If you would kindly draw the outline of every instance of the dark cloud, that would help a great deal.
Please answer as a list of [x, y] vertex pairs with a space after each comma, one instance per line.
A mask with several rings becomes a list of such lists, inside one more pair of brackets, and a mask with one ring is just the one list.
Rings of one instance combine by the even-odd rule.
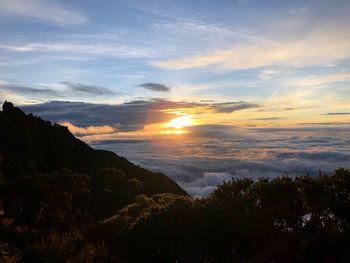
[[286, 107], [284, 108], [268, 108], [256, 110], [256, 112], [261, 112], [274, 111], [278, 111], [282, 112], [287, 111], [291, 111], [299, 109], [306, 109], [306, 107], [300, 108], [296, 108]]
[[172, 89], [168, 86], [160, 83], [144, 83], [137, 86], [140, 87], [141, 87], [151, 91], [160, 92], [168, 92]]
[[[177, 102], [154, 98], [156, 99], [143, 100], [143, 99], [131, 101], [116, 105], [102, 104], [94, 104], [79, 102], [56, 101], [52, 101], [45, 103], [21, 107], [25, 112], [34, 114], [54, 122], [62, 122], [67, 121], [78, 127], [97, 126], [106, 125], [114, 127], [122, 131], [133, 131], [142, 129], [147, 124], [166, 122], [178, 116], [172, 113], [165, 112], [164, 110], [184, 108], [196, 108], [205, 107], [217, 111], [222, 107], [229, 107], [230, 103], [224, 103], [225, 106], [220, 105], [219, 103], [213, 104], [190, 102]], [[243, 102], [231, 102], [235, 105], [236, 110], [241, 109], [250, 108]]]
[[200, 102], [207, 103], [212, 103], [216, 101], [212, 100], [200, 100]]
[[255, 118], [252, 120], [261, 120], [265, 121], [272, 120], [279, 120], [283, 118], [279, 117], [266, 117], [264, 118]]
[[350, 162], [350, 154], [348, 153], [336, 152], [330, 152], [326, 151], [328, 152], [296, 152], [288, 153], [284, 152], [276, 154], [277, 157], [285, 159], [299, 159], [315, 161], [336, 162]]
[[68, 98], [76, 96], [87, 96], [89, 95], [100, 96], [117, 95], [114, 91], [100, 86], [92, 85], [88, 85], [66, 81], [61, 83], [67, 87], [63, 90], [61, 89], [59, 90], [45, 87], [41, 88], [34, 88], [25, 86], [4, 84], [0, 86], [1, 89], [9, 92], [33, 98], [51, 99], [64, 98]]
[[25, 112], [34, 114], [54, 122], [60, 122], [67, 121], [79, 127], [86, 127], [94, 125], [98, 126], [105, 125], [111, 126], [123, 131], [133, 131], [142, 129], [146, 124], [165, 122], [177, 116], [176, 115], [160, 111], [162, 109], [166, 109], [169, 107], [175, 107], [176, 103], [158, 100], [138, 100], [117, 105], [99, 104], [93, 104], [78, 102], [56, 101], [21, 107]]
[[66, 81], [61, 83], [63, 84], [68, 87], [68, 88], [74, 92], [79, 93], [94, 95], [103, 96], [111, 95], [115, 95], [117, 94], [113, 91], [104, 87], [95, 85], [88, 85], [80, 83], [74, 82]]
[[323, 115], [350, 115], [350, 112], [329, 112], [331, 113], [320, 114]]
[[297, 124], [301, 126], [293, 127], [269, 127], [251, 128], [251, 130], [253, 130], [267, 133], [276, 132], [311, 132], [320, 131], [318, 132], [327, 131], [335, 131], [339, 132], [344, 131], [346, 130], [350, 132], [349, 130], [350, 126], [350, 122], [321, 122], [319, 123], [299, 123]]
[[240, 102], [230, 102], [218, 103], [214, 103], [210, 104], [210, 107], [215, 111], [219, 113], [231, 113], [237, 111], [246, 109], [255, 108], [261, 107], [261, 105], [249, 103], [242, 101], [238, 101]]
[[46, 88], [33, 88], [24, 86], [12, 85], [0, 85], [0, 88], [9, 92], [18, 94], [23, 95], [29, 96], [48, 97], [63, 97], [61, 93], [55, 90]]

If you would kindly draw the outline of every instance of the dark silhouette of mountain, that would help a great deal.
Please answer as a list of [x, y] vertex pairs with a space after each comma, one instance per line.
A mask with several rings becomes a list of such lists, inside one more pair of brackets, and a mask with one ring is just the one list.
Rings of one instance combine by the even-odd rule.
[[171, 179], [162, 173], [153, 173], [128, 161], [128, 160], [109, 151], [93, 149], [85, 143], [73, 136], [66, 127], [43, 120], [31, 114], [27, 115], [18, 108], [13, 106], [10, 102], [3, 103], [3, 110], [0, 114], [0, 163], [2, 159], [1, 171], [5, 178], [13, 178], [25, 175], [31, 175], [37, 173], [48, 173], [65, 168], [70, 170], [74, 173], [84, 173], [92, 176], [102, 168], [111, 167], [115, 168], [124, 172], [127, 178], [133, 178], [142, 182], [142, 190], [138, 193], [150, 195], [158, 193], [171, 193], [184, 195], [188, 194]]

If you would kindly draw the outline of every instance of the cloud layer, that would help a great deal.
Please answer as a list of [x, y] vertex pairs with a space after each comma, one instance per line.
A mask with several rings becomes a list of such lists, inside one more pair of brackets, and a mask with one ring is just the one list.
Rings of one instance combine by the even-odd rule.
[[255, 179], [262, 177], [274, 177], [286, 174], [292, 176], [309, 174], [311, 176], [317, 175], [319, 170], [330, 172], [339, 167], [349, 168], [350, 158], [350, 141], [348, 137], [350, 126], [334, 127], [329, 128], [315, 127], [280, 129], [273, 130], [241, 128], [216, 125], [194, 127], [192, 137], [188, 140], [160, 141], [142, 141], [138, 143], [124, 142], [100, 142], [92, 145], [97, 148], [113, 150], [134, 162], [154, 171], [163, 172], [172, 177], [190, 193], [195, 196], [204, 196], [209, 194], [216, 186], [224, 180], [229, 181], [232, 177], [236, 178], [249, 177]]
[[62, 122], [67, 121], [79, 127], [86, 127], [94, 125], [102, 126], [104, 125], [111, 126], [121, 131], [134, 131], [142, 129], [146, 124], [165, 122], [176, 116], [173, 114], [167, 113], [160, 111], [171, 106], [174, 107], [181, 107], [175, 103], [166, 101], [154, 100], [136, 100], [117, 105], [93, 104], [76, 102], [58, 101], [52, 101], [47, 103], [28, 106], [23, 106], [22, 109], [27, 112], [29, 112], [55, 122]]
[[[121, 131], [135, 131], [143, 129], [145, 125], [157, 123], [165, 123], [178, 116], [174, 111], [182, 109], [198, 111], [200, 115], [204, 111], [215, 113], [230, 113], [236, 111], [259, 107], [259, 105], [248, 103], [243, 101], [218, 103], [218, 102], [200, 102], [173, 101], [162, 99], [141, 99], [114, 105], [104, 104], [94, 104], [79, 102], [57, 101], [52, 101], [45, 103], [21, 107], [25, 112], [32, 113], [54, 122], [62, 122], [67, 121], [79, 127], [85, 127], [97, 125], [106, 125], [114, 127]], [[70, 88], [83, 93], [87, 92], [92, 95], [110, 92], [101, 87], [95, 86], [88, 86], [80, 84], [73, 84], [69, 83]]]

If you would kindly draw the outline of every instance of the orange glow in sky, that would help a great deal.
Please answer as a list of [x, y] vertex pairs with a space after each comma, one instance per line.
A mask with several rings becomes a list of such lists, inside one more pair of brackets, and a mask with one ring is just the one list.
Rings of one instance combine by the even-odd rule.
[[185, 115], [185, 116], [178, 117], [171, 120], [163, 126], [166, 127], [171, 128], [178, 129], [178, 130], [183, 128], [184, 127], [191, 126], [192, 124], [191, 120], [189, 115]]

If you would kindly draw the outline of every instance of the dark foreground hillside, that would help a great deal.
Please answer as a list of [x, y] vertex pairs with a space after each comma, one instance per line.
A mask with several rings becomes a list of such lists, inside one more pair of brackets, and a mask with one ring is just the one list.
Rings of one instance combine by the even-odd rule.
[[339, 169], [331, 175], [321, 174], [315, 178], [304, 176], [295, 178], [283, 177], [271, 180], [261, 179], [255, 182], [249, 179], [233, 180], [218, 187], [207, 199], [193, 199], [164, 174], [155, 174], [134, 165], [123, 158], [106, 151], [96, 151], [72, 136], [66, 128], [43, 121], [36, 117], [28, 116], [7, 102], [0, 113], [0, 150], [1, 154], [0, 203], [0, 262], [350, 262], [350, 170]]
[[113, 167], [123, 172], [128, 179], [134, 178], [141, 181], [142, 185], [140, 193], [149, 194], [162, 193], [167, 192], [177, 194], [187, 194], [173, 180], [161, 173], [154, 173], [133, 164], [124, 158], [119, 156], [109, 151], [99, 150], [93, 149], [83, 142], [73, 136], [66, 127], [61, 126], [57, 124], [52, 125], [49, 121], [45, 121], [30, 114], [26, 115], [18, 108], [14, 107], [11, 103], [5, 102], [3, 106], [3, 110], [0, 114], [0, 154], [3, 160], [1, 170], [6, 178], [13, 178], [36, 173], [44, 173], [56, 171], [63, 168], [69, 169], [75, 173], [81, 173], [93, 175], [102, 168], [109, 167]]

